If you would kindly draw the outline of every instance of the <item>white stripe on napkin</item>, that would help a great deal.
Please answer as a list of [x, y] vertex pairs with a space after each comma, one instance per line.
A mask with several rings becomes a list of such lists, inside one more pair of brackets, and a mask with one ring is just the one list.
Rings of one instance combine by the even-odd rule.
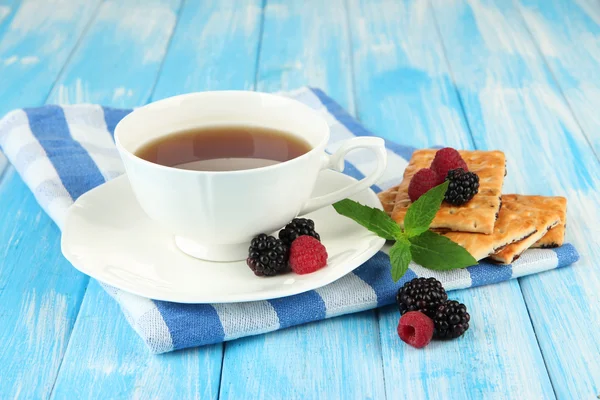
[[225, 336], [224, 340], [230, 340], [245, 336], [260, 334], [276, 330], [280, 328], [280, 322], [277, 313], [271, 304], [267, 301], [257, 301], [255, 302], [220, 304], [213, 304], [221, 322]]

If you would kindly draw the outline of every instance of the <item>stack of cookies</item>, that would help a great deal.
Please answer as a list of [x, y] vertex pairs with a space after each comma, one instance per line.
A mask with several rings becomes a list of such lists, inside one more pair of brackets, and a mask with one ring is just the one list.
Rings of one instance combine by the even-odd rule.
[[[512, 194], [501, 194], [506, 170], [505, 154], [499, 151], [459, 151], [470, 172], [477, 174], [479, 178], [479, 192], [467, 203], [457, 206], [443, 202], [430, 227], [462, 246], [477, 260], [487, 258], [501, 264], [510, 264], [529, 248], [548, 248], [562, 246], [564, 239], [567, 201], [564, 197], [533, 196]], [[432, 149], [415, 150], [406, 169], [401, 183], [379, 194], [384, 209], [401, 227], [411, 202], [408, 189], [412, 178], [420, 169], [429, 168], [437, 151]]]

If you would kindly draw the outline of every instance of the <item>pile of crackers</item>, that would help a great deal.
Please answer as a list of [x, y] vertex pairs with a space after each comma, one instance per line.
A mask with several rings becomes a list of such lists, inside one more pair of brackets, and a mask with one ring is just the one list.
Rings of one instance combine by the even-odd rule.
[[[477, 260], [487, 258], [501, 264], [511, 264], [528, 248], [549, 248], [561, 246], [564, 241], [567, 202], [564, 197], [555, 197], [509, 194], [502, 194], [503, 181], [506, 174], [506, 161], [504, 153], [500, 151], [459, 151], [470, 171], [478, 174], [480, 183], [479, 192], [467, 203], [457, 207], [443, 202], [430, 227], [462, 246]], [[414, 152], [400, 184], [380, 193], [379, 197], [386, 212], [402, 227], [407, 210], [411, 203], [408, 193], [408, 186], [414, 174], [422, 168], [429, 168], [437, 150], [433, 149], [423, 149]]]

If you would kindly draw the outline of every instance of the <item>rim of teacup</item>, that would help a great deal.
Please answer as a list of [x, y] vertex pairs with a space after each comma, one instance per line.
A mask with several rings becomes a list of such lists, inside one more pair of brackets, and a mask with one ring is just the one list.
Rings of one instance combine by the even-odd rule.
[[[114, 131], [114, 138], [117, 149], [136, 161], [150, 167], [181, 173], [200, 175], [237, 175], [257, 173], [289, 166], [312, 156], [314, 152], [324, 150], [330, 138], [330, 128], [326, 120], [313, 109], [298, 100], [270, 93], [239, 90], [220, 90], [216, 91], [193, 92], [169, 97], [149, 103], [141, 107], [133, 109], [133, 111], [121, 119], [117, 124]], [[228, 171], [209, 171], [191, 170], [162, 165], [145, 160], [123, 146], [119, 137], [120, 128], [131, 119], [135, 117], [134, 113], [144, 111], [175, 101], [189, 97], [210, 96], [215, 94], [222, 95], [247, 95], [273, 98], [283, 102], [287, 102], [297, 107], [303, 108], [315, 117], [323, 127], [325, 134], [318, 144], [314, 146], [307, 152], [295, 158], [275, 164], [267, 166], [249, 169]]]

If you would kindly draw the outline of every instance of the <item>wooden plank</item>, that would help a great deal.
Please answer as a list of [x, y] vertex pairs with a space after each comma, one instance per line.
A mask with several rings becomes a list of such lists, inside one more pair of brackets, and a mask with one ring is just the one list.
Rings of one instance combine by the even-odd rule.
[[268, 92], [296, 89], [301, 86], [308, 85], [322, 89], [350, 112], [354, 114], [354, 103], [351, 60], [349, 44], [349, 35], [344, 4], [341, 0], [330, 1], [325, 4], [313, 1], [308, 3], [278, 0], [279, 1], [268, 1], [265, 10], [265, 19], [257, 79], [257, 90]]
[[0, 389], [0, 398], [48, 398], [54, 382], [85, 290], [85, 283], [82, 276], [60, 254], [60, 235], [58, 229], [37, 204], [36, 200], [13, 169], [7, 172], [0, 189], [0, 209], [2, 213], [0, 227], [0, 303], [2, 307], [0, 314], [0, 339], [5, 345], [0, 348], [0, 363], [2, 370]]
[[1, 36], [4, 25], [14, 14], [17, 7], [17, 0], [4, 0], [0, 6], [0, 36]]
[[[46, 98], [57, 76], [100, 1], [85, 1], [79, 0], [66, 3], [58, 3], [32, 0], [21, 2], [12, 14], [6, 14], [6, 24], [0, 27], [0, 102], [0, 116], [16, 107], [34, 106], [42, 104]], [[13, 7], [7, 6], [12, 9], [18, 5], [14, 3]]]
[[[316, 399], [337, 398], [349, 399], [368, 398], [378, 399], [385, 397], [377, 320], [374, 312], [370, 311], [283, 330], [260, 336], [241, 339], [225, 344], [220, 399], [274, 398]], [[351, 108], [353, 103], [349, 57], [349, 36], [343, 1], [328, 1], [291, 2], [281, 1], [267, 1], [257, 78], [259, 90], [272, 91], [296, 88], [303, 85], [317, 86], [330, 93], [342, 104]]]
[[181, 351], [160, 356], [150, 355], [145, 345], [135, 335], [123, 316], [117, 304], [101, 287], [95, 280], [91, 280], [58, 378], [51, 398], [58, 399], [67, 399], [71, 398], [92, 399], [137, 398], [150, 399], [217, 399], [222, 353], [220, 345]]
[[[0, 350], [0, 363], [3, 367], [0, 388], [0, 398], [48, 398], [72, 329], [87, 281], [70, 266], [61, 255], [58, 230], [37, 204], [34, 198], [13, 169], [7, 168], [0, 185], [0, 294], [0, 339], [5, 345]], [[98, 5], [99, 1], [72, 1], [68, 3], [22, 2], [4, 2], [0, 10], [0, 109], [0, 115], [14, 108], [42, 104], [60, 71]], [[0, 164], [5, 165], [5, 157], [0, 155]]]
[[[211, 346], [196, 350], [160, 357], [150, 354], [142, 341], [128, 324], [115, 301], [94, 281], [85, 294], [77, 320], [54, 387], [53, 398], [117, 398], [123, 396], [145, 398], [216, 398], [222, 357], [222, 346]], [[180, 2], [172, 0], [124, 1], [104, 1], [96, 19], [52, 92], [51, 101], [70, 102], [99, 102], [105, 105], [131, 107], [141, 105], [148, 100], [175, 27]]]
[[401, 143], [419, 147], [448, 144], [462, 148], [471, 148], [472, 144], [456, 95], [456, 91], [448, 74], [447, 67], [442, 56], [439, 41], [431, 25], [432, 21], [425, 0], [399, 2], [381, 1], [368, 2], [350, 1], [350, 24], [353, 28], [352, 35], [356, 89], [357, 114], [364, 124], [379, 135]]
[[[450, 4], [442, 0], [434, 0], [434, 10], [449, 61], [477, 146], [483, 148], [500, 148], [508, 155], [508, 174], [504, 191], [513, 192], [566, 195], [569, 203], [567, 240], [575, 245], [583, 255], [582, 259], [576, 266], [520, 279], [521, 287], [557, 398], [592, 398], [600, 394], [600, 344], [596, 333], [600, 330], [600, 302], [597, 294], [600, 289], [599, 264], [593, 261], [600, 258], [598, 232], [600, 222], [598, 189], [600, 181], [599, 163], [557, 86], [523, 22], [519, 10], [511, 1], [455, 1]], [[557, 29], [558, 21], [551, 21], [552, 29]], [[540, 46], [554, 44], [541, 42]]]
[[[0, 39], [4, 30], [4, 29], [8, 24], [9, 17], [13, 16], [15, 12], [15, 1], [5, 1], [0, 6]], [[6, 169], [7, 163], [6, 157], [0, 151], [0, 183], [2, 178], [4, 170]]]
[[253, 89], [256, 70], [255, 66], [260, 36], [261, 10], [262, 4], [261, 0], [245, 0], [241, 1], [231, 0], [211, 0], [200, 2], [190, 2], [186, 3], [180, 18], [152, 98], [154, 100], [188, 92], [212, 90], [238, 89], [236, 90]]
[[287, 329], [264, 335], [241, 339], [226, 344], [220, 399], [379, 399], [384, 398], [383, 381], [377, 324], [371, 311], [345, 317], [334, 318], [294, 328]]
[[3, 173], [7, 167], [7, 160], [5, 156], [0, 151], [0, 181], [3, 174]]
[[[63, 398], [75, 392], [82, 398], [113, 398], [122, 396], [148, 398], [218, 398], [222, 355], [222, 346], [218, 345], [158, 356], [150, 355], [121, 314], [113, 300], [106, 295], [99, 285], [92, 284], [85, 296], [81, 310], [81, 323], [77, 323], [56, 384], [55, 398]], [[174, 31], [154, 97], [162, 97], [187, 91], [202, 90], [195, 82], [202, 84], [204, 76], [214, 73], [213, 79], [225, 88], [246, 88], [245, 78], [253, 80], [260, 19], [260, 2], [254, 1], [243, 5], [238, 2], [216, 2], [188, 2], [180, 9], [178, 24]], [[144, 101], [150, 87], [149, 79], [134, 81], [136, 87], [127, 86], [134, 94], [130, 97], [112, 99], [110, 91], [105, 91], [108, 101], [131, 106]], [[86, 60], [98, 58], [97, 47], [81, 45], [89, 55], [77, 57], [83, 60], [76, 76], [85, 81], [94, 77], [86, 68]], [[227, 51], [241, 43], [255, 50], [244, 57], [227, 60]], [[110, 65], [110, 53], [129, 54], [128, 49], [137, 39], [126, 40], [121, 36], [115, 39], [114, 46], [123, 46], [122, 50], [112, 52], [105, 46]], [[133, 72], [149, 67], [137, 61], [135, 55], [123, 62]], [[82, 368], [81, 358], [97, 361]], [[121, 78], [111, 77], [111, 84], [120, 86]], [[100, 91], [90, 90], [84, 93], [97, 97]], [[200, 39], [200, 49], [190, 44]], [[96, 316], [92, 324], [85, 315]], [[107, 88], [90, 83], [89, 87]], [[155, 47], [156, 43], [150, 40], [148, 46]], [[231, 27], [223, 32], [223, 24]], [[115, 16], [115, 24], [121, 17]], [[220, 29], [211, 33], [209, 29]]]
[[521, 0], [520, 11], [534, 40], [537, 50], [541, 52], [568, 103], [570, 110], [593, 147], [596, 155], [600, 155], [600, 135], [597, 130], [600, 125], [600, 117], [595, 106], [600, 102], [600, 78], [596, 72], [600, 69], [600, 49], [597, 45], [600, 35], [600, 5], [596, 1], [542, 0]]
[[93, 23], [82, 42], [65, 68], [58, 82], [53, 89], [47, 102], [66, 104], [87, 102], [120, 107], [130, 107], [145, 104], [149, 99], [176, 23], [181, 0], [129, 0], [127, 1], [107, 1], [102, 4]]
[[[354, 54], [357, 111], [367, 127], [389, 139], [417, 147], [444, 145], [460, 148], [474, 148], [447, 65], [428, 2], [419, 0], [398, 2], [357, 0], [350, 2], [350, 26], [354, 27], [352, 39]], [[451, 293], [450, 297], [466, 303], [473, 321], [469, 332], [460, 340], [433, 343], [424, 350], [415, 350], [400, 342], [396, 332], [399, 314], [394, 306], [380, 311], [380, 332], [387, 398], [554, 398], [553, 392], [517, 282], [513, 281], [482, 288]], [[519, 326], [518, 341], [512, 330]], [[492, 304], [503, 304], [493, 308]]]

